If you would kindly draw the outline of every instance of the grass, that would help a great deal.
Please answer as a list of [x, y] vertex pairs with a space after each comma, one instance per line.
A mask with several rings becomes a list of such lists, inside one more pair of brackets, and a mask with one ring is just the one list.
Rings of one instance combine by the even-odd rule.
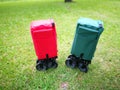
[[[31, 0], [33, 1], [28, 0], [26, 1], [22, 0], [12, 1], [4, 0], [0, 0], [0, 57], [0, 90], [119, 90], [120, 88], [120, 49], [120, 11], [119, 13], [120, 7], [120, 1], [118, 0], [76, 0], [72, 3], [64, 3], [63, 0]], [[103, 21], [105, 30], [101, 36], [95, 53], [95, 57], [93, 58], [92, 63], [89, 67], [90, 68], [88, 73], [83, 73], [78, 70], [80, 69], [71, 69], [66, 67], [64, 63], [67, 57], [70, 53], [70, 51], [73, 39], [77, 21], [81, 17], [87, 17], [95, 19], [99, 19]], [[30, 34], [30, 22], [34, 20], [45, 19], [49, 18], [53, 18], [56, 23], [58, 42], [58, 51], [59, 56], [58, 61], [59, 67], [56, 69], [50, 69], [44, 72], [36, 71], [35, 67], [36, 57], [33, 46]]]

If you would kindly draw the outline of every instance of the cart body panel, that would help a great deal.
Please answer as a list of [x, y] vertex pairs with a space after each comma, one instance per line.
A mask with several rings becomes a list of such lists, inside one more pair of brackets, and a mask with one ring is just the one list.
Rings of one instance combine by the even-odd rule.
[[53, 20], [39, 20], [37, 21], [33, 21], [31, 24], [31, 33], [33, 41], [35, 51], [37, 56], [39, 60], [42, 60], [48, 58], [52, 58], [57, 57], [57, 40], [56, 31], [55, 24]]

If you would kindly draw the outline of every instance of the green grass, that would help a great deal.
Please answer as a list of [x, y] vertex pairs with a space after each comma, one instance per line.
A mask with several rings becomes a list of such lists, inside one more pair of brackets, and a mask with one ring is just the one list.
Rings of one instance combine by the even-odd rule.
[[[16, 1], [0, 0], [0, 57], [0, 90], [119, 90], [120, 88], [120, 31], [120, 1], [118, 0], [76, 0], [72, 3], [64, 3], [63, 0], [35, 0], [30, 1], [18, 0]], [[80, 69], [71, 69], [66, 67], [64, 63], [67, 57], [70, 53], [71, 48], [77, 21], [80, 17], [86, 17], [95, 19], [99, 19], [103, 21], [105, 30], [101, 36], [95, 53], [95, 57], [93, 58], [92, 63], [89, 67], [90, 68], [88, 73], [83, 73], [78, 70]], [[36, 57], [33, 46], [30, 33], [30, 25], [31, 21], [35, 20], [44, 19], [48, 19], [53, 18], [56, 23], [58, 42], [58, 52], [59, 56], [58, 61], [59, 67], [56, 69], [50, 69], [44, 72], [36, 71], [35, 67]]]

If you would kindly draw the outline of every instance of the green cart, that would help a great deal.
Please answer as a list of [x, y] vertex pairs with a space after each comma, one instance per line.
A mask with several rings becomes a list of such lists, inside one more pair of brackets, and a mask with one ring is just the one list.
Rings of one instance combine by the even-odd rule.
[[91, 62], [92, 58], [94, 55], [95, 49], [96, 51], [96, 46], [98, 42], [100, 36], [104, 29], [103, 26], [103, 22], [99, 20], [94, 20], [87, 18], [80, 18], [77, 23], [76, 31], [72, 47], [71, 54], [72, 55], [69, 55], [66, 61], [65, 62], [65, 63], [68, 67], [75, 68], [77, 65], [79, 69], [83, 72], [87, 72], [88, 70], [88, 66]]

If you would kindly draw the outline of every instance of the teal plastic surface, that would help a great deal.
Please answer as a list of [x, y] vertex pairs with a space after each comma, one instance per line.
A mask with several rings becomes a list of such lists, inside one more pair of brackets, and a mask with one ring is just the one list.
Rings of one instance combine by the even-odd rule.
[[[80, 18], [77, 23], [76, 31], [72, 47], [71, 54], [77, 56], [75, 57], [81, 58], [85, 60], [92, 60], [93, 55], [94, 57], [94, 52], [95, 52], [98, 41], [100, 36], [104, 29], [103, 28], [103, 22], [99, 20], [94, 20], [87, 18]], [[82, 58], [81, 56], [82, 54]]]

